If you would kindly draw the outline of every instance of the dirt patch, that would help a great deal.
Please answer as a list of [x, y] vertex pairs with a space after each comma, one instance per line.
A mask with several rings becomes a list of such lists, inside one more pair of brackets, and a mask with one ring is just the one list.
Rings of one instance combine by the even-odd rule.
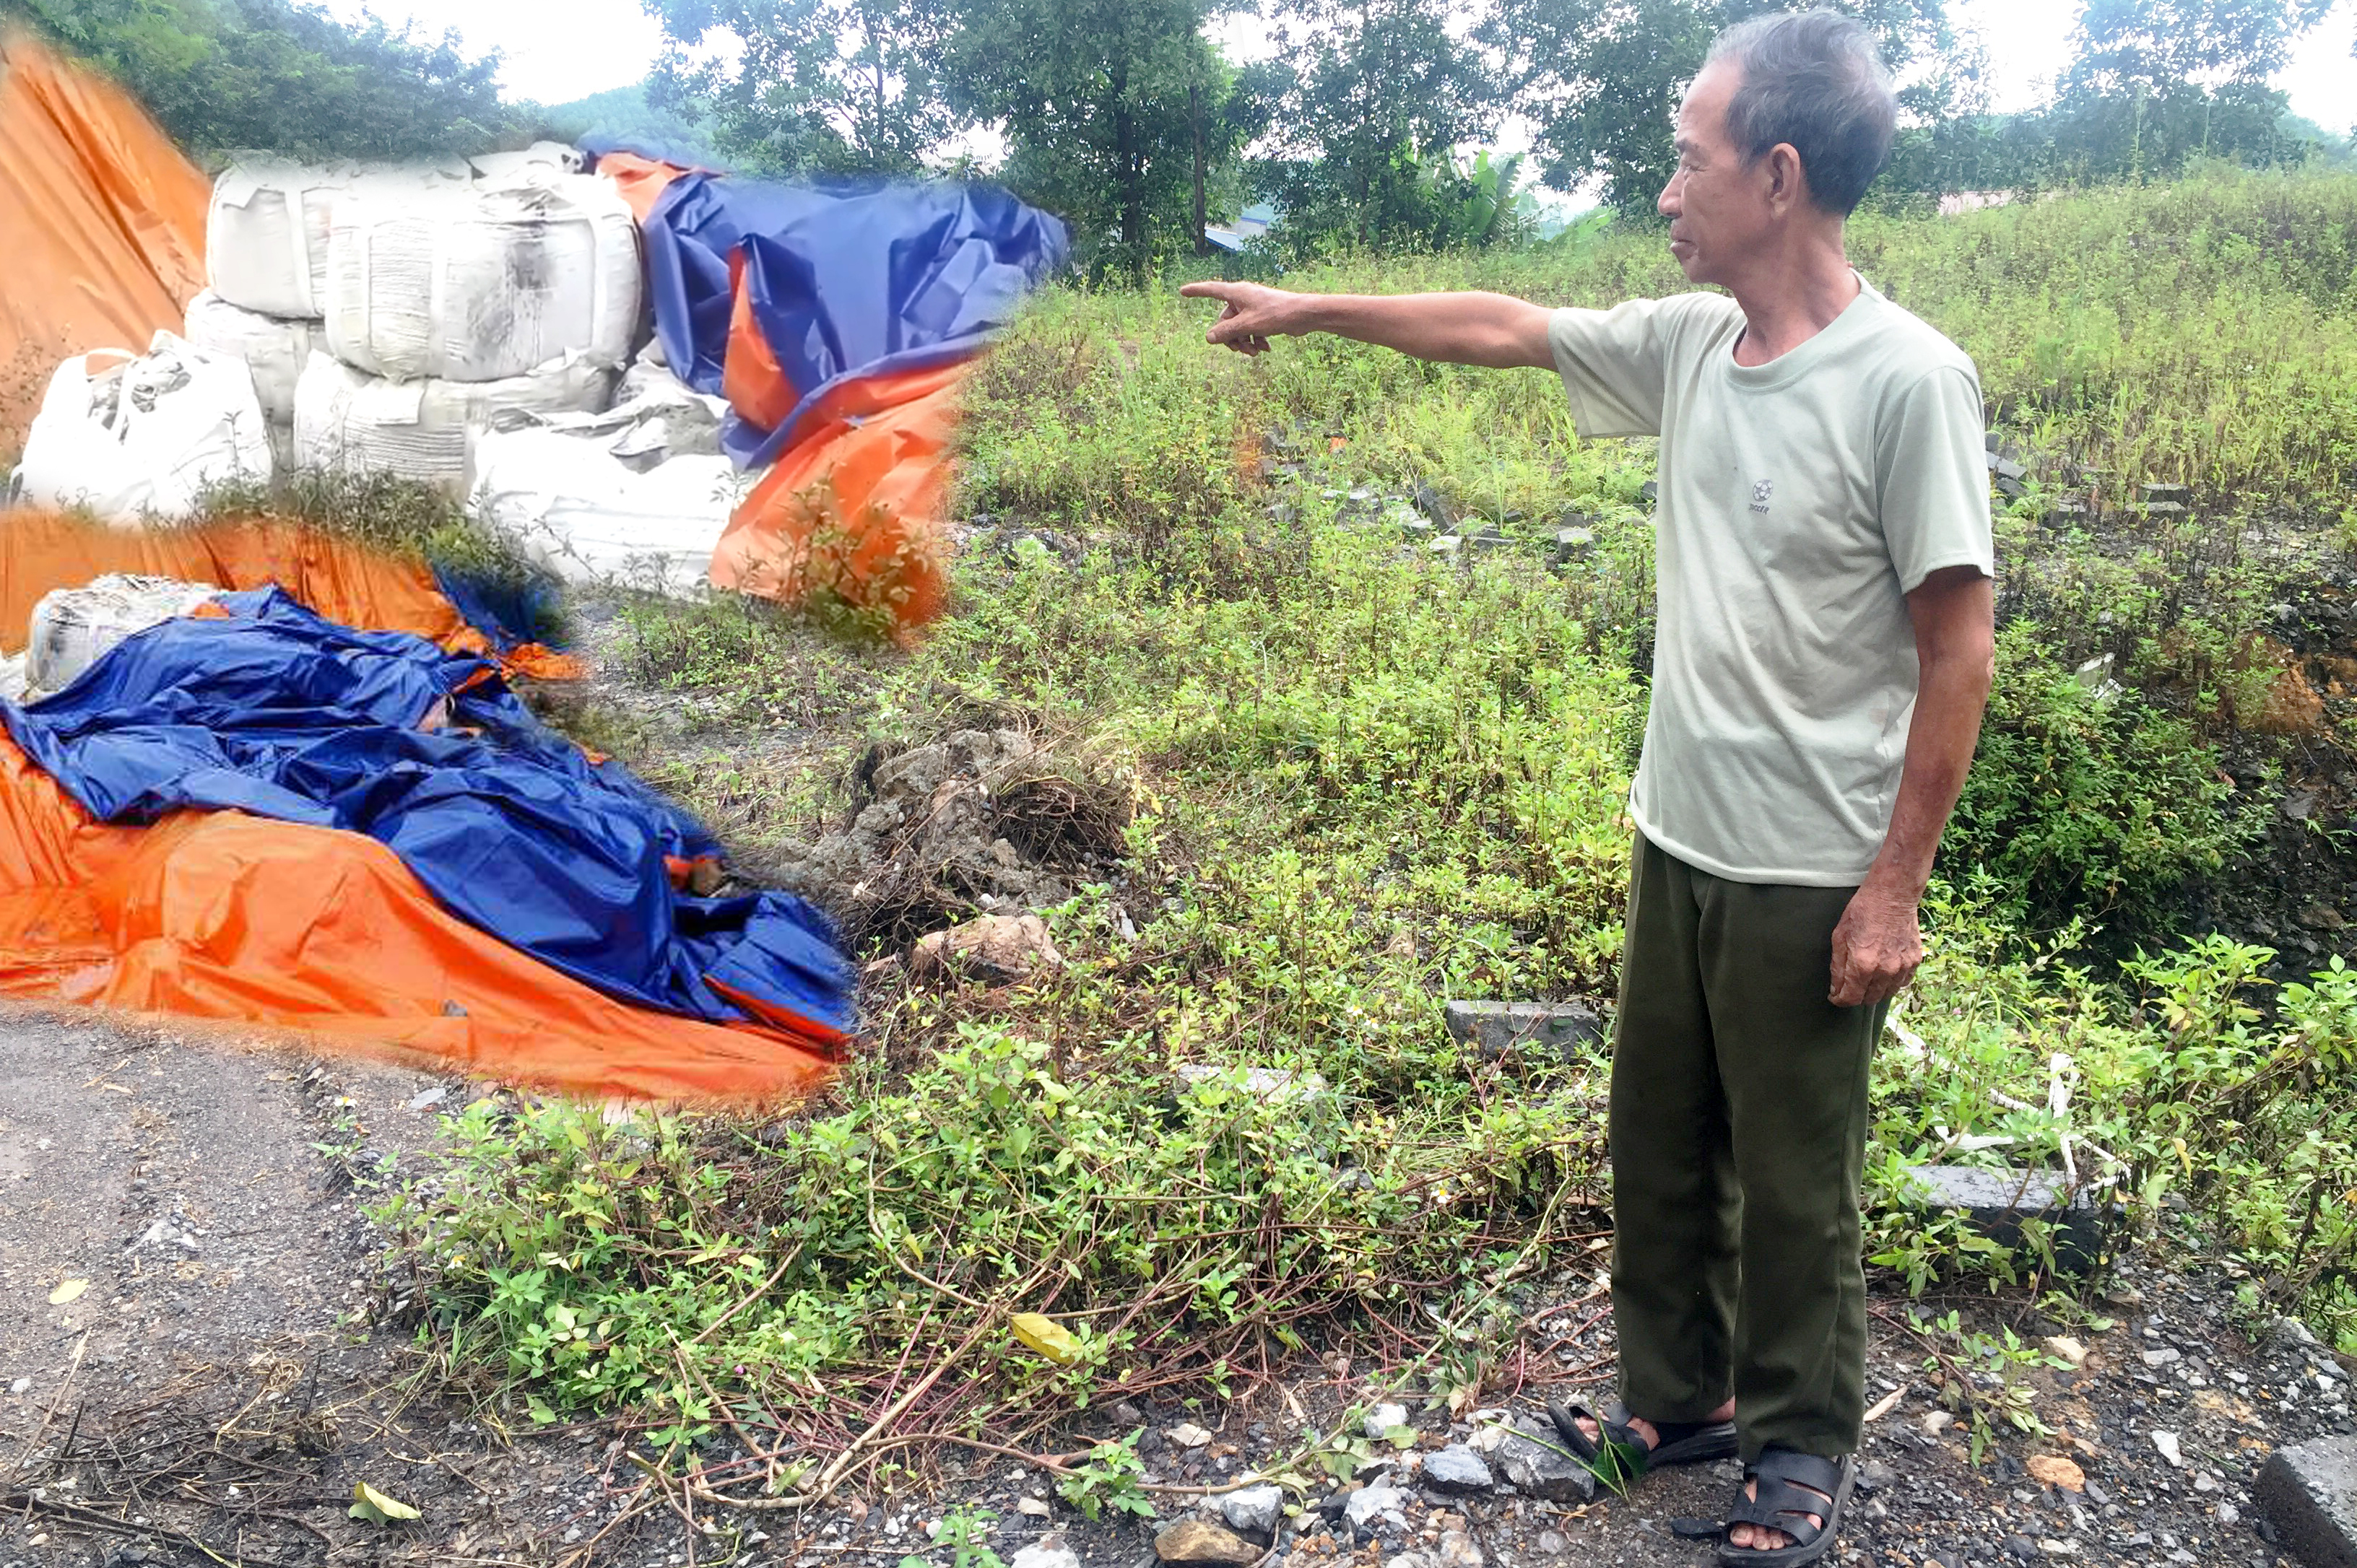
[[[417, 1169], [444, 1112], [465, 1102], [465, 1084], [388, 1067], [13, 1009], [0, 1019], [0, 1566], [179, 1563], [275, 1568], [331, 1563], [584, 1563], [684, 1561], [688, 1529], [659, 1504], [606, 1430], [569, 1427], [535, 1434], [519, 1414], [440, 1397], [405, 1335], [373, 1326], [387, 1310], [367, 1185]], [[393, 1527], [350, 1518], [353, 1487], [362, 1480], [422, 1515]]]

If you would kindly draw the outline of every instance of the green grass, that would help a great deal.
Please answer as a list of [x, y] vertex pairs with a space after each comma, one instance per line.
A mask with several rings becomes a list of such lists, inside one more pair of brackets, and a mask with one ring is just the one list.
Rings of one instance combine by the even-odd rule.
[[[759, 779], [676, 768], [677, 788], [761, 843], [800, 835], [863, 747], [928, 738], [979, 707], [1010, 714], [1136, 794], [1120, 878], [1049, 913], [1069, 970], [1006, 991], [881, 985], [867, 1000], [871, 1048], [831, 1100], [796, 1119], [675, 1116], [609, 1125], [587, 1107], [469, 1111], [447, 1180], [389, 1203], [423, 1280], [424, 1336], [544, 1411], [628, 1403], [657, 1412], [665, 1442], [735, 1420], [802, 1434], [813, 1460], [840, 1453], [892, 1390], [937, 1370], [949, 1387], [926, 1431], [1031, 1434], [1061, 1411], [1148, 1386], [1211, 1399], [1303, 1348], [1332, 1343], [1466, 1398], [1511, 1354], [1513, 1317], [1493, 1293], [1519, 1270], [1592, 1264], [1603, 1059], [1483, 1061], [1446, 1037], [1442, 998], [1610, 994], [1631, 832], [1620, 809], [1644, 710], [1652, 593], [1645, 442], [1577, 442], [1551, 376], [1435, 368], [1332, 340], [1290, 341], [1254, 362], [1204, 346], [1207, 309], [1165, 293], [1047, 293], [979, 375], [969, 403], [958, 511], [1082, 542], [1079, 563], [1035, 544], [963, 556], [953, 613], [914, 650], [823, 643], [785, 618], [733, 608], [640, 612], [631, 646], [640, 677], [728, 700], [738, 722], [825, 730], [764, 816]], [[2351, 983], [2338, 970], [2304, 991], [2269, 985], [2259, 950], [2166, 937], [2180, 882], [2243, 854], [2252, 809], [2214, 785], [2220, 747], [2276, 744], [2235, 730], [2235, 650], [2339, 544], [2332, 508], [2357, 436], [2345, 249], [2357, 178], [2225, 175], [1946, 220], [1868, 218], [1856, 236], [1863, 267], [1979, 356], [2002, 428], [2031, 451], [2035, 483], [2000, 521], [2010, 628], [1988, 744], [1927, 916], [1933, 950], [1875, 1086], [1872, 1250], [1892, 1281], [1919, 1291], [2051, 1280], [2037, 1241], [2005, 1253], [1907, 1208], [1903, 1165], [1932, 1156], [2064, 1166], [2119, 1197], [2133, 1238], [2237, 1250], [2254, 1310], [2301, 1305], [2356, 1348], [2357, 1121], [2339, 1091], [2357, 1041]], [[1654, 235], [1611, 233], [1533, 252], [1352, 265], [1296, 276], [1308, 287], [1487, 287], [1594, 305], [1676, 283]], [[1430, 488], [1521, 542], [1460, 568], [1325, 497], [1357, 486]], [[2057, 489], [2190, 479], [2202, 508], [2170, 526], [2117, 514], [2058, 527]], [[1324, 1080], [1315, 1103], [1265, 1104], [1232, 1079], [1181, 1089], [1175, 1067], [1271, 1067]], [[1005, 1316], [1060, 1313], [1080, 1348], [1062, 1362], [1009, 1337]], [[1556, 570], [1539, 549], [1566, 510], [1593, 518], [1594, 548]], [[2143, 933], [2152, 957], [2098, 962], [2087, 942], [2098, 923]], [[2122, 693], [2074, 679], [2077, 660], [2115, 650]], [[2072, 1056], [2068, 1112], [2048, 1111], [2054, 1052]], [[2293, 547], [2228, 547], [2259, 521]], [[2003, 1151], [1956, 1152], [1965, 1134], [2011, 1137]]]

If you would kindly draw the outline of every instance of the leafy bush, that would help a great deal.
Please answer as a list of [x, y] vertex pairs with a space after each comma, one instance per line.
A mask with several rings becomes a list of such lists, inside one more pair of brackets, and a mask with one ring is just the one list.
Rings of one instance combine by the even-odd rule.
[[1918, 1208], [1905, 1167], [1930, 1160], [2033, 1168], [2126, 1217], [2117, 1245], [2150, 1239], [2230, 1251], [2248, 1306], [2308, 1314], [2348, 1349], [2357, 1341], [2357, 1119], [2341, 1087], [2357, 1061], [2357, 973], [2337, 957], [2305, 983], [2284, 985], [2264, 1011], [2272, 950], [2214, 935], [2129, 961], [2125, 989], [2062, 961], [2057, 945], [2028, 954], [1985, 890], [1980, 896], [1934, 895], [1931, 956], [1903, 1007], [1874, 1081], [1875, 1122], [1868, 1164], [1869, 1253], [1917, 1288], [1965, 1275], [2014, 1283], [2052, 1271], [2050, 1238], [2032, 1223], [2020, 1248], [2009, 1250]]
[[2127, 930], [2150, 930], [2166, 923], [2168, 900], [2190, 876], [2216, 869], [2249, 835], [2243, 820], [2225, 806], [2232, 789], [2219, 773], [2215, 750], [2196, 739], [2189, 726], [2104, 677], [2083, 681], [2061, 668], [2031, 623], [2017, 622], [1999, 634], [1996, 679], [1977, 754], [1943, 850], [1949, 875], [1983, 872], [2033, 926], [2048, 929], [2074, 916], [2107, 918]]

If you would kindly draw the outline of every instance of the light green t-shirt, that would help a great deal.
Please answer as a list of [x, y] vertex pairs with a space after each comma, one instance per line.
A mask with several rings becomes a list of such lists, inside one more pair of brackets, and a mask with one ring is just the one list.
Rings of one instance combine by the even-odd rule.
[[1732, 355], [1745, 321], [1733, 299], [1704, 293], [1553, 313], [1549, 339], [1583, 436], [1660, 435], [1655, 521], [1658, 619], [1651, 709], [1630, 808], [1640, 829], [1664, 851], [1712, 875], [1745, 882], [1841, 887], [1861, 882], [1883, 844], [1897, 794], [1920, 671], [1905, 595], [1938, 568], [1965, 565], [1994, 575], [1981, 392], [1970, 358], [1934, 329], [1862, 284], [1859, 295], [1816, 336], [1761, 367], [1740, 367]]

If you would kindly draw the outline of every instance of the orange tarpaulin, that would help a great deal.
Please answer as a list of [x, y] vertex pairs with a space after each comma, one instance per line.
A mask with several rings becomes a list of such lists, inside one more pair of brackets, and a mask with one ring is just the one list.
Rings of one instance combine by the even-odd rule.
[[[100, 824], [0, 731], [0, 995], [259, 1025], [345, 1046], [388, 1048], [467, 1069], [587, 1093], [665, 1098], [791, 1098], [820, 1087], [832, 1069], [807, 1023], [781, 1019], [777, 1028], [712, 1024], [621, 1003], [450, 915], [391, 850], [364, 834], [219, 811], [178, 811], [146, 828]], [[34, 510], [0, 512], [0, 644], [20, 648], [32, 607], [45, 592], [113, 572], [145, 573], [242, 589], [274, 583], [320, 614], [350, 626], [418, 634], [457, 652], [488, 652], [483, 638], [440, 595], [428, 570], [286, 521], [253, 520], [181, 529], [125, 532]]]
[[[947, 588], [941, 521], [958, 413], [957, 395], [968, 362], [956, 362], [841, 382], [803, 416], [795, 438], [736, 511], [715, 550], [709, 578], [716, 585], [796, 603], [817, 591], [888, 617], [904, 634], [927, 624], [945, 608]], [[737, 374], [737, 345], [732, 341], [728, 368], [732, 381]]]
[[[42, 595], [60, 586], [80, 586], [111, 572], [144, 575], [242, 590], [275, 584], [319, 615], [349, 627], [418, 634], [454, 652], [495, 656], [487, 639], [459, 616], [423, 564], [399, 560], [299, 523], [272, 519], [241, 520], [180, 528], [123, 530], [52, 513], [14, 510], [0, 515], [0, 652], [23, 648], [33, 609]], [[578, 661], [533, 644], [496, 655], [511, 671], [545, 679], [578, 678]]]
[[640, 224], [646, 220], [663, 190], [679, 176], [691, 171], [685, 167], [622, 150], [600, 154], [596, 160], [596, 173], [611, 179]]
[[187, 305], [204, 284], [204, 235], [210, 183], [127, 95], [109, 81], [65, 63], [25, 37], [0, 39], [0, 242], [5, 245], [5, 278], [0, 285], [0, 448], [19, 441], [57, 364], [73, 353], [106, 347], [145, 350], [156, 328], [180, 329]]
[[713, 1025], [623, 1004], [460, 922], [443, 909], [390, 849], [361, 834], [264, 820], [231, 811], [175, 813], [149, 829], [100, 825], [0, 733], [0, 995], [277, 1026], [320, 1041], [425, 1057], [449, 1067], [579, 1092], [656, 1098], [770, 1098], [804, 1094], [823, 1085], [832, 1068], [824, 1057], [781, 1033]]

